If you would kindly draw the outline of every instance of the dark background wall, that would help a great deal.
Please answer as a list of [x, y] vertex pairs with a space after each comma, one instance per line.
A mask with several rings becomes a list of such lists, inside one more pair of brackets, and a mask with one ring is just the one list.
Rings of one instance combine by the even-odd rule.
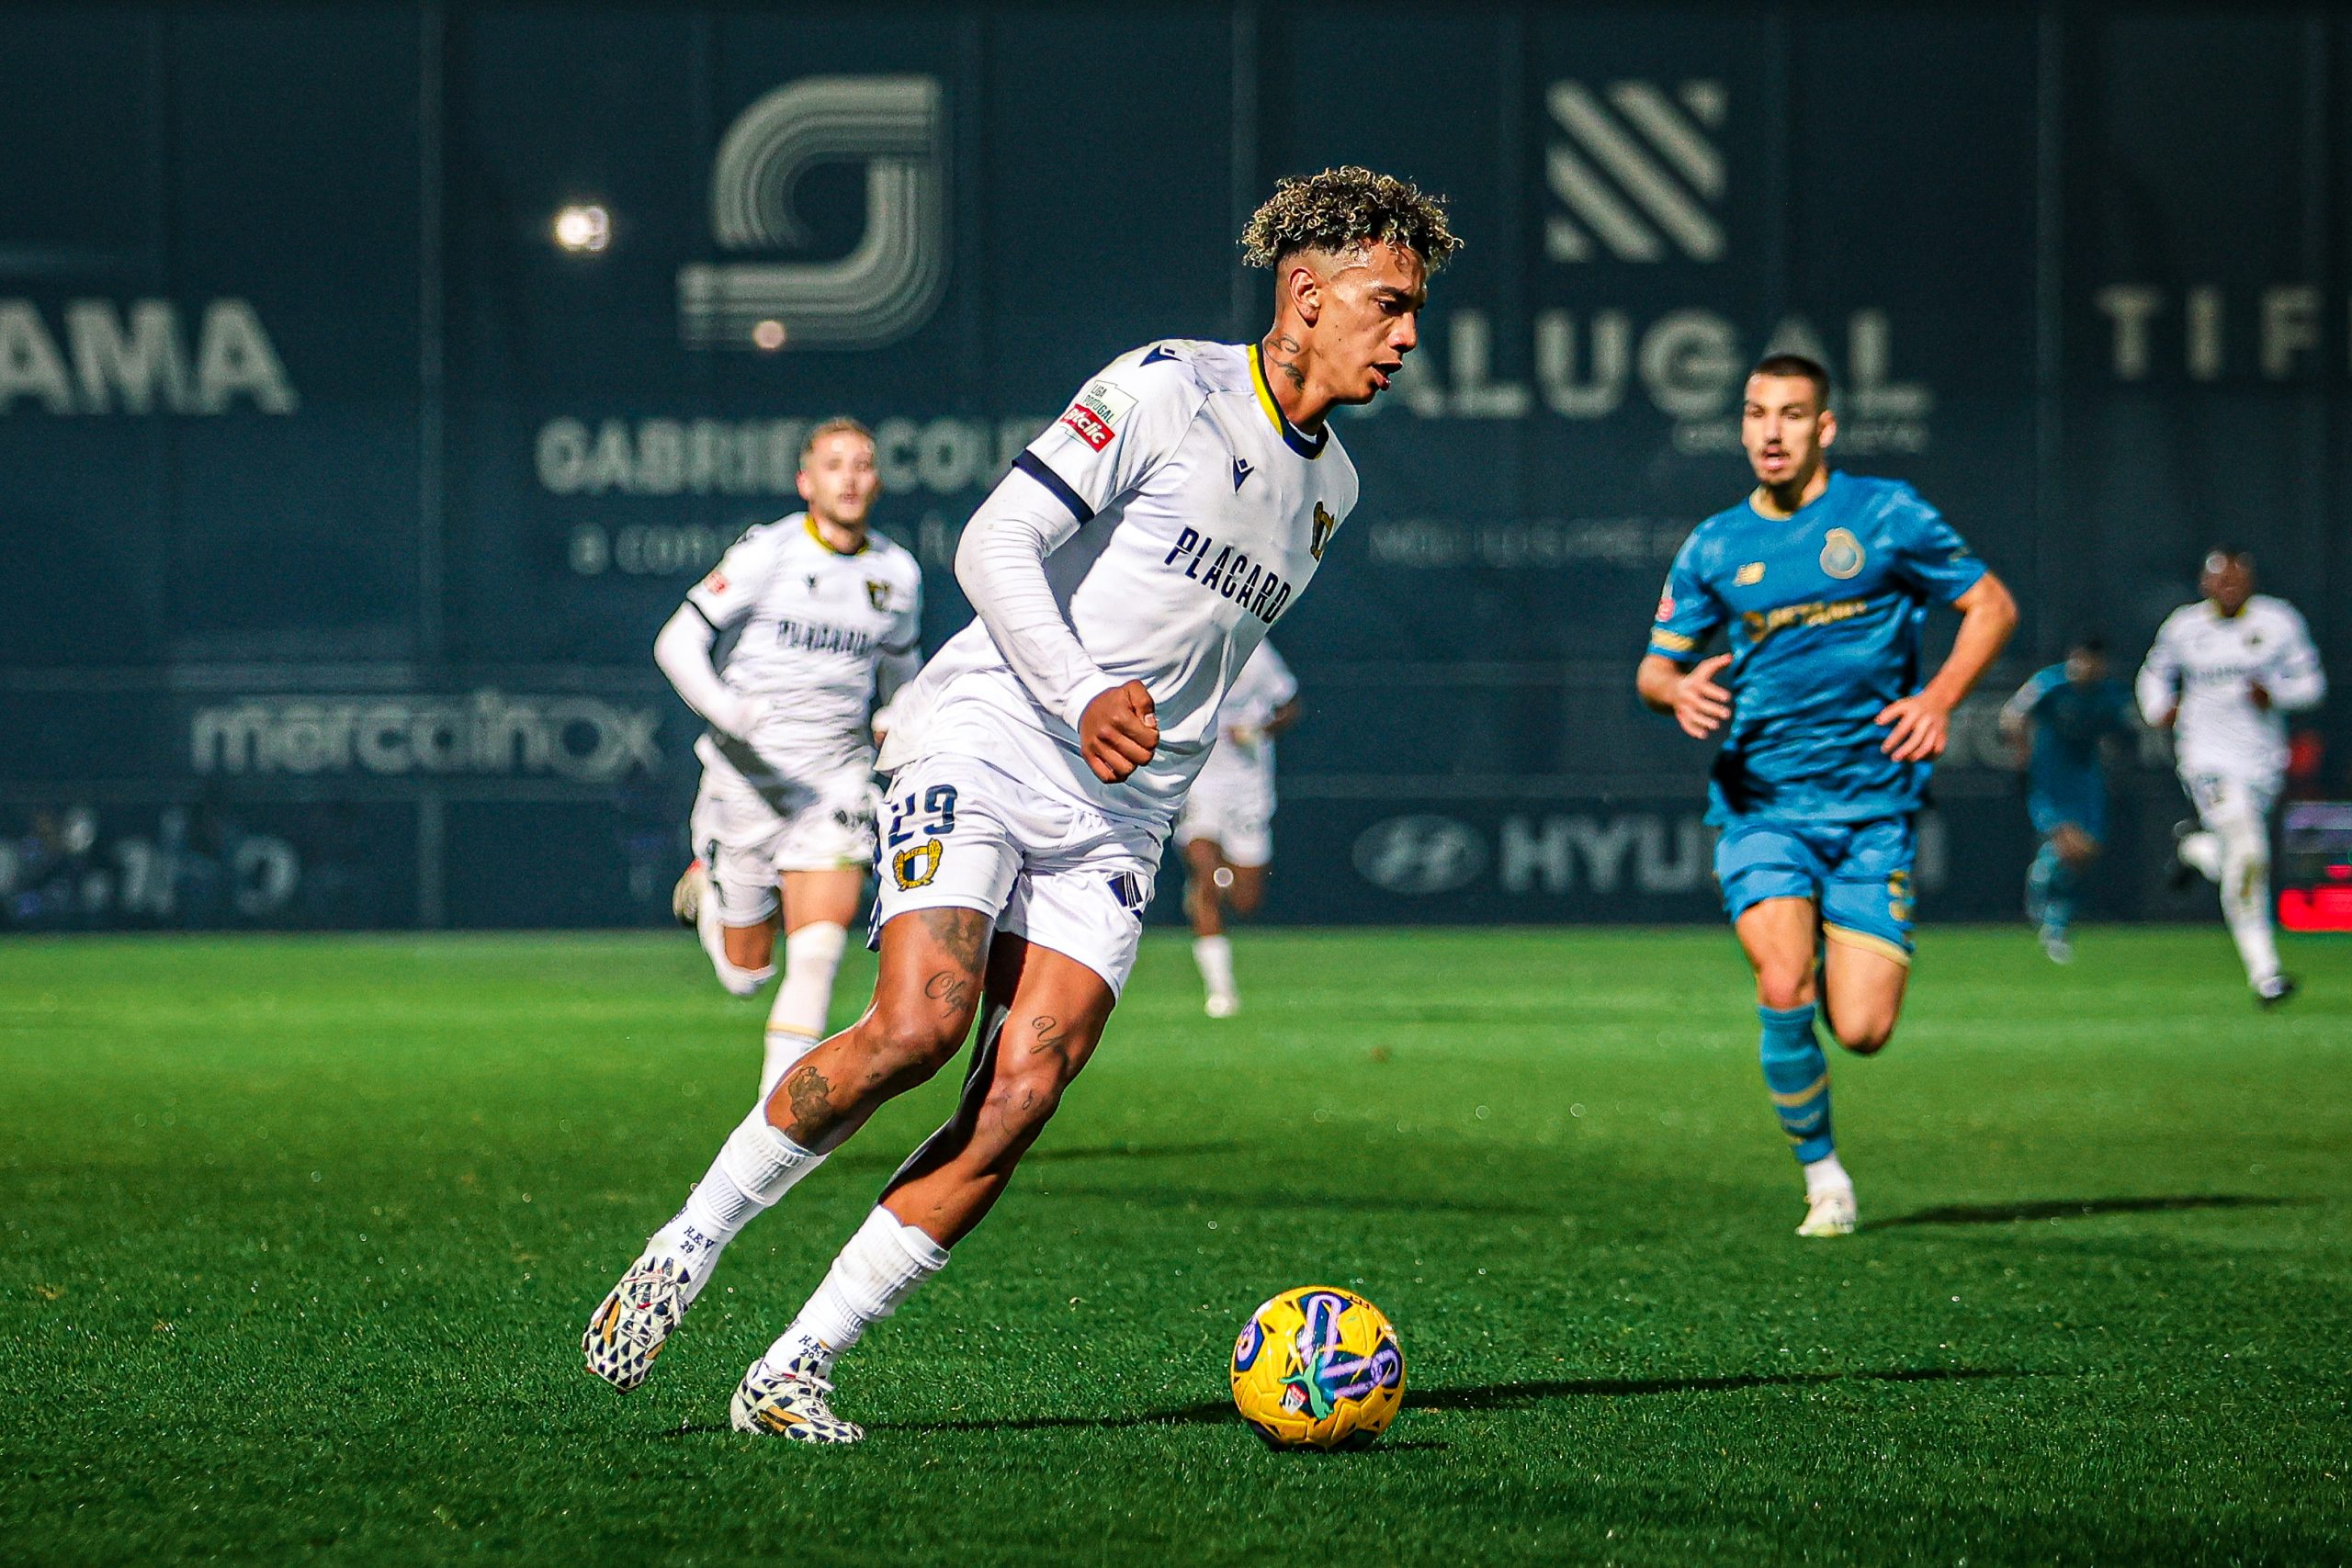
[[[1940, 773], [1924, 874], [1931, 917], [2004, 917], [2030, 840], [1989, 710], [2076, 628], [2104, 631], [2128, 671], [2214, 537], [2251, 542], [2268, 586], [2302, 606], [2335, 670], [2352, 670], [2344, 467], [2352, 334], [2344, 102], [2352, 32], [2328, 7], [1314, 6], [709, 7], [384, 5], [0, 7], [0, 921], [23, 929], [106, 924], [605, 924], [657, 919], [684, 849], [693, 726], [650, 666], [651, 633], [737, 530], [788, 510], [799, 432], [837, 411], [877, 427], [888, 491], [878, 518], [925, 561], [933, 644], [966, 617], [947, 566], [962, 520], [1012, 452], [1102, 361], [1155, 335], [1254, 336], [1267, 284], [1238, 267], [1234, 235], [1276, 175], [1362, 161], [1447, 192], [1469, 249], [1440, 281], [1408, 383], [1343, 427], [1365, 499], [1276, 638], [1302, 674], [1310, 719], [1285, 743], [1275, 918], [1319, 921], [1707, 919], [1713, 908], [1698, 827], [1704, 754], [1633, 703], [1629, 677], [1667, 560], [1688, 526], [1745, 490], [1734, 408], [1742, 367], [1770, 345], [1818, 353], [1842, 378], [1845, 466], [1913, 479], [2019, 592], [2027, 621]], [[2121, 775], [2109, 911], [2165, 913], [2155, 864], [2179, 799], [2155, 748]], [[607, 250], [569, 254], [549, 237], [559, 209], [593, 201], [612, 214]], [[2318, 783], [2345, 787], [2341, 743]]]

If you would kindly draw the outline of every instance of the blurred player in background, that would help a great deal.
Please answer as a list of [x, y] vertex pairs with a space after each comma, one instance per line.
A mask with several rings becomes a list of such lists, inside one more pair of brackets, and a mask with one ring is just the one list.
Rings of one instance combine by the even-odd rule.
[[1185, 905], [1194, 935], [1193, 952], [1205, 988], [1205, 1010], [1211, 1018], [1229, 1018], [1239, 1010], [1229, 939], [1224, 933], [1226, 912], [1245, 919], [1255, 913], [1262, 899], [1272, 849], [1271, 825], [1275, 807], [1275, 738], [1294, 725], [1300, 715], [1296, 680], [1270, 641], [1261, 643], [1227, 693], [1217, 715], [1217, 741], [1194, 780], [1174, 833], [1187, 869]]
[[2133, 733], [2132, 695], [2124, 683], [2109, 676], [2104, 643], [2089, 637], [2073, 644], [2064, 660], [2039, 671], [2019, 688], [2000, 712], [2001, 733], [2019, 753], [2029, 778], [2029, 816], [2044, 840], [2028, 872], [2026, 905], [2046, 954], [2059, 964], [2071, 962], [2070, 932], [2083, 874], [2105, 841], [2107, 798], [2102, 742]]
[[1358, 495], [1353, 468], [1327, 421], [1335, 406], [1371, 402], [1415, 345], [1428, 277], [1456, 248], [1442, 207], [1408, 184], [1355, 167], [1283, 182], [1244, 231], [1246, 259], [1275, 273], [1274, 324], [1259, 344], [1162, 341], [1121, 355], [1090, 382], [975, 512], [957, 547], [956, 575], [978, 613], [899, 701], [884, 763], [892, 770], [876, 921], [880, 958], [873, 1004], [856, 1024], [810, 1051], [735, 1131], [680, 1213], [655, 1235], [594, 1314], [582, 1341], [588, 1370], [625, 1391], [637, 1386], [730, 1239], [892, 1100], [954, 1060], [977, 1018], [979, 1034], [957, 1111], [900, 1168], [793, 1324], [746, 1372], [730, 1407], [734, 1427], [806, 1441], [855, 1442], [864, 1433], [829, 1410], [834, 1361], [931, 1276], [988, 1213], [1095, 1047], [1134, 961], [1167, 834], [1212, 744], [1226, 691], [1308, 580]]
[[2258, 1002], [2267, 1009], [2290, 997], [2298, 987], [2280, 968], [2268, 902], [2269, 813], [2281, 793], [2289, 750], [2283, 714], [2316, 706], [2326, 695], [2324, 671], [2302, 615], [2284, 600], [2256, 593], [2253, 557], [2243, 549], [2218, 547], [2206, 556], [2199, 582], [2203, 599], [2175, 611], [2163, 624], [2137, 677], [2137, 697], [2142, 715], [2152, 727], [2174, 729], [2178, 774], [2199, 814], [2201, 830], [2184, 833], [2177, 846], [2179, 863], [2219, 885], [2225, 919]]
[[[2017, 621], [2013, 599], [1948, 524], [1906, 484], [1830, 471], [1825, 457], [1837, 431], [1825, 369], [1801, 355], [1777, 355], [1761, 361], [1747, 381], [1741, 434], [1758, 485], [1742, 503], [1702, 522], [1677, 553], [1636, 682], [1642, 700], [1701, 739], [1729, 725], [1713, 770], [1709, 819], [1720, 829], [1714, 868], [1736, 932], [1756, 973], [1764, 1079], [1805, 1179], [1808, 1211], [1798, 1235], [1822, 1237], [1849, 1233], [1858, 1222], [1854, 1187], [1834, 1152], [1826, 1060], [1815, 1034], [1816, 1002], [1840, 1044], [1866, 1055], [1885, 1045], [1898, 1019], [1912, 953], [1914, 825], [1932, 762], [1946, 747], [1951, 712], [1997, 654]], [[1924, 688], [1918, 679], [1920, 629], [1929, 603], [1951, 603], [1963, 616], [1951, 654]], [[1702, 644], [1727, 626], [1730, 651], [1700, 660]]]
[[[879, 488], [871, 434], [854, 421], [836, 418], [816, 426], [803, 446], [797, 487], [808, 509], [748, 530], [656, 637], [655, 660], [681, 697], [711, 726], [695, 746], [704, 772], [689, 825], [696, 861], [681, 879], [673, 903], [682, 921], [695, 926], [720, 982], [732, 995], [751, 997], [773, 976], [777, 928], [784, 931], [785, 970], [766, 1030], [762, 1093], [824, 1034], [832, 984], [874, 853], [872, 710], [912, 677], [920, 664], [921, 570], [911, 554], [866, 526]], [[721, 636], [731, 637], [731, 649], [715, 661]]]

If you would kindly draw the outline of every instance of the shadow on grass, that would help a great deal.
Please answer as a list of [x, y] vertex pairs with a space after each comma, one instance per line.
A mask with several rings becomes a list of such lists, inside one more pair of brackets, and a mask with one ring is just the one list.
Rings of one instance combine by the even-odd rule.
[[1325, 1213], [1394, 1210], [1424, 1213], [1549, 1218], [1560, 1213], [1556, 1206], [1447, 1198], [1424, 1194], [1383, 1198], [1373, 1193], [1317, 1194], [1289, 1191], [1208, 1191], [1165, 1186], [1112, 1189], [1057, 1186], [1033, 1189], [1033, 1196], [1041, 1200], [1081, 1200], [1110, 1201], [1150, 1208], [1197, 1209], [1215, 1214], [1303, 1210]]
[[1035, 1149], [1023, 1156], [1023, 1165], [1076, 1161], [1167, 1158], [1228, 1154], [1258, 1146], [1238, 1140], [1148, 1145], [1123, 1145], [1091, 1147]]
[[[1407, 1409], [1476, 1410], [1505, 1408], [1566, 1398], [1618, 1397], [1662, 1393], [1734, 1392], [1757, 1388], [1809, 1386], [1846, 1382], [1919, 1382], [1971, 1381], [2039, 1375], [2018, 1369], [1925, 1368], [1871, 1371], [1760, 1374], [1622, 1380], [1540, 1380], [1466, 1387], [1407, 1389]], [[1238, 1421], [1229, 1400], [1216, 1400], [1169, 1410], [1108, 1416], [1058, 1416], [993, 1419], [878, 1423], [874, 1429], [927, 1431], [1013, 1431], [1074, 1429], [1109, 1429], [1217, 1424]], [[1393, 1451], [1429, 1444], [1382, 1445]]]
[[2097, 1199], [2042, 1200], [2001, 1204], [1941, 1206], [1886, 1220], [1865, 1223], [1860, 1229], [1871, 1231], [1918, 1225], [2003, 1224], [2101, 1214], [2153, 1213], [2205, 1209], [2263, 1208], [2308, 1205], [2318, 1201], [2311, 1198], [2209, 1194]]
[[[1127, 1144], [1087, 1147], [1035, 1149], [1023, 1157], [1023, 1166], [1092, 1161], [1107, 1162], [1223, 1156], [1259, 1146], [1236, 1140], [1159, 1145]], [[867, 1152], [854, 1146], [830, 1156], [838, 1168], [897, 1169], [905, 1156], [894, 1150]]]

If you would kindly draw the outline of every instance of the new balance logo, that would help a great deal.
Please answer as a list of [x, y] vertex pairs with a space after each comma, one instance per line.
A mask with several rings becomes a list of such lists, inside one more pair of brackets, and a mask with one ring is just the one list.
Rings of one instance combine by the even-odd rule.
[[1708, 134], [1723, 126], [1726, 105], [1723, 85], [1713, 80], [1685, 82], [1671, 95], [1655, 82], [1627, 79], [1608, 85], [1605, 102], [1581, 81], [1565, 80], [1552, 83], [1545, 98], [1549, 116], [1566, 140], [1553, 140], [1546, 152], [1546, 183], [1563, 209], [1546, 216], [1544, 241], [1548, 258], [1567, 264], [1591, 260], [1602, 253], [1620, 261], [1656, 263], [1674, 253], [1699, 263], [1720, 260], [1724, 251], [1724, 232], [1713, 209], [1724, 195], [1724, 154]]
[[1234, 490], [1238, 492], [1246, 479], [1254, 469], [1247, 460], [1237, 457], [1232, 462]]

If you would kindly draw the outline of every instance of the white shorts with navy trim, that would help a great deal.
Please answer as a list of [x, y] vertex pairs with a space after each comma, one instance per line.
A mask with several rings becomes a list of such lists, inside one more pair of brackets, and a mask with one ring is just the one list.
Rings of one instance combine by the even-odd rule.
[[857, 765], [810, 778], [760, 788], [729, 773], [706, 767], [690, 818], [694, 852], [703, 862], [723, 925], [740, 927], [762, 924], [779, 908], [778, 880], [782, 873], [863, 867], [872, 860], [875, 835], [872, 785], [867, 769]]
[[881, 817], [875, 933], [900, 914], [925, 908], [963, 908], [987, 914], [1000, 932], [1016, 935], [1077, 961], [1101, 976], [1116, 996], [1132, 971], [1166, 833], [1155, 821], [1110, 816], [1081, 800], [1019, 780], [981, 760], [950, 752], [915, 758], [892, 774]]
[[1276, 798], [1271, 770], [1244, 764], [1220, 768], [1216, 754], [1195, 780], [1176, 826], [1175, 836], [1180, 848], [1204, 839], [1218, 845], [1227, 864], [1260, 868], [1271, 863], [1272, 849], [1272, 823]]

